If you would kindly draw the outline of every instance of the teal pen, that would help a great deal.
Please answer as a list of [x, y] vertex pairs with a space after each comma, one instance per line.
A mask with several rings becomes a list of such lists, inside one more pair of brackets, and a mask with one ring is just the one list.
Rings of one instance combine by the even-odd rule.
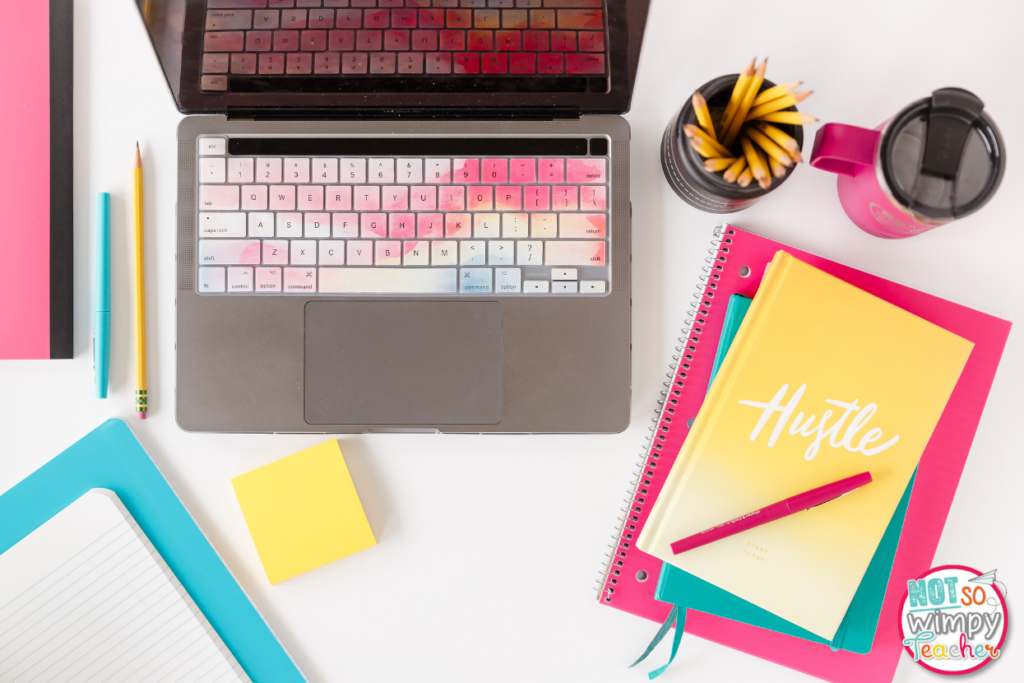
[[110, 193], [98, 193], [98, 215], [96, 235], [95, 287], [93, 345], [93, 355], [96, 398], [107, 398], [109, 368], [111, 324], [110, 223]]

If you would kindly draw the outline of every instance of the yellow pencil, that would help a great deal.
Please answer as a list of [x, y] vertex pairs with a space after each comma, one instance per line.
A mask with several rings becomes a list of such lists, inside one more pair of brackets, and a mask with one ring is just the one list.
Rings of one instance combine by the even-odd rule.
[[756, 180], [761, 187], [761, 188], [767, 190], [772, 185], [772, 177], [769, 171], [770, 167], [767, 159], [763, 152], [756, 146], [753, 146], [754, 151], [760, 163], [765, 170], [764, 177]]
[[752, 126], [766, 135], [792, 155], [792, 152], [799, 152], [799, 144], [795, 139], [776, 127], [760, 121], [754, 121]]
[[704, 168], [710, 172], [716, 172], [725, 170], [735, 163], [738, 160], [734, 158], [718, 158], [707, 158], [704, 163]]
[[760, 158], [754, 145], [746, 136], [741, 136], [740, 141], [744, 153], [754, 178], [759, 181], [768, 175], [765, 167]]
[[738, 185], [745, 188], [751, 183], [752, 179], [752, 173], [750, 168], [746, 168], [737, 178], [736, 181]]
[[798, 163], [802, 162], [802, 153], [798, 150], [794, 150], [789, 152], [790, 155], [794, 162], [794, 163]]
[[731, 166], [726, 169], [723, 175], [723, 179], [727, 182], [731, 183], [736, 181], [739, 176], [747, 166], [747, 162], [745, 156], [741, 155]]
[[772, 87], [760, 92], [753, 101], [752, 106], [755, 107], [783, 96], [787, 95], [801, 85], [802, 81], [797, 81], [786, 83]]
[[722, 154], [713, 148], [702, 138], [695, 137], [689, 140], [691, 145], [701, 156], [708, 158], [718, 158]]
[[791, 166], [793, 162], [790, 156], [779, 146], [764, 134], [754, 127], [744, 127], [744, 133], [770, 157], [785, 167]]
[[787, 111], [780, 111], [760, 116], [757, 120], [765, 122], [795, 125], [804, 125], [816, 122], [818, 120], [813, 116], [799, 112]]
[[684, 127], [684, 133], [688, 138], [695, 139], [700, 139], [710, 147], [719, 153], [715, 156], [726, 157], [732, 157], [733, 155], [715, 139], [693, 124], [686, 124]]
[[140, 150], [137, 143], [135, 156], [134, 173], [134, 246], [135, 268], [135, 311], [136, 375], [137, 386], [135, 398], [136, 417], [144, 420], [147, 416], [148, 404], [146, 370], [145, 284], [144, 267], [143, 194], [143, 170]]
[[781, 178], [785, 176], [787, 171], [786, 168], [782, 164], [775, 160], [771, 158], [770, 163], [772, 174], [777, 178]]
[[813, 92], [807, 91], [783, 96], [750, 109], [746, 116], [747, 121], [756, 119], [768, 114], [783, 110], [795, 105], [810, 96]]
[[766, 58], [757, 69], [747, 86], [747, 90], [729, 125], [728, 132], [724, 134], [723, 144], [727, 148], [731, 148], [739, 133], [740, 128], [746, 119], [752, 103], [758, 93], [763, 82], [768, 60]]
[[717, 138], [711, 116], [705, 98], [698, 92], [693, 94], [692, 99], [692, 105], [695, 112], [698, 123], [711, 138], [717, 142]]
[[732, 117], [739, 105], [746, 91], [746, 87], [755, 70], [756, 56], [741, 72], [735, 84], [724, 112], [720, 124], [723, 138], [732, 120]]

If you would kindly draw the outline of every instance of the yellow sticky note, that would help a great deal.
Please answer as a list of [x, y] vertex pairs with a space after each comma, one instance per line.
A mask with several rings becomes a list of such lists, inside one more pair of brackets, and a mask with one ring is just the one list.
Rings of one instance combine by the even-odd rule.
[[337, 441], [331, 440], [236, 477], [231, 480], [251, 535], [270, 583], [275, 584], [373, 546], [376, 542]]

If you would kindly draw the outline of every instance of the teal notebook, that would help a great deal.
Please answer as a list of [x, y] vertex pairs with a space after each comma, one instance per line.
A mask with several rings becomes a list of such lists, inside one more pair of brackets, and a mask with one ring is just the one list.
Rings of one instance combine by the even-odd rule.
[[708, 389], [712, 384], [738, 331], [740, 326], [746, 315], [753, 300], [740, 294], [735, 294], [730, 297], [723, 326], [710, 375]]
[[0, 497], [0, 554], [7, 550], [91, 489], [104, 488], [114, 491], [249, 677], [256, 683], [299, 683], [307, 680], [219, 557], [169, 484], [123, 420], [111, 419], [31, 474]]
[[[687, 609], [691, 609], [804, 639], [860, 654], [867, 654], [871, 649], [914, 482], [912, 477], [884, 534], [843, 621], [832, 642], [825, 640], [755, 605], [667, 563], [663, 565], [655, 595], [656, 599]], [[713, 381], [748, 309], [751, 300], [740, 295], [733, 295], [730, 299], [709, 383]]]

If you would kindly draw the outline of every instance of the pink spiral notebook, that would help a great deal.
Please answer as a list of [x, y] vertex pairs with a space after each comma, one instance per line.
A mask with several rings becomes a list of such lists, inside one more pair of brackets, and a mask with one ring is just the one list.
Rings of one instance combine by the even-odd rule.
[[779, 249], [975, 343], [972, 353], [922, 457], [871, 653], [833, 652], [828, 646], [690, 610], [686, 625], [687, 632], [835, 683], [891, 681], [903, 650], [897, 630], [897, 611], [908, 581], [929, 569], [1011, 327], [1009, 322], [799, 250], [726, 224], [715, 230], [713, 243], [678, 349], [650, 439], [639, 464], [636, 482], [600, 587], [600, 602], [660, 623], [666, 618], [672, 606], [654, 599], [662, 562], [633, 547], [689, 430], [688, 420], [696, 416], [704, 399], [730, 295], [754, 296], [768, 264]]

